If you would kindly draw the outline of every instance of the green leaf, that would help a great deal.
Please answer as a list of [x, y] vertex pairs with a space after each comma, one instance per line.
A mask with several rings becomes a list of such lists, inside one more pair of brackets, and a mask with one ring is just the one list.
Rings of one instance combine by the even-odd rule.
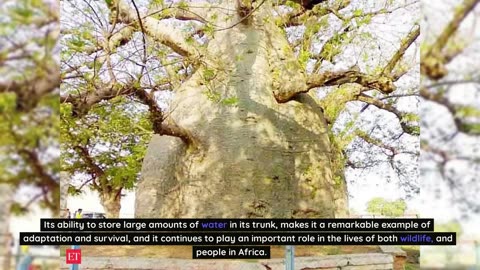
[[205, 68], [203, 72], [203, 77], [206, 81], [210, 81], [214, 79], [215, 77], [215, 70], [213, 69]]
[[21, 203], [15, 202], [11, 204], [10, 210], [13, 215], [18, 215], [16, 216], [22, 215], [26, 215], [24, 214], [28, 213], [28, 209], [27, 209], [20, 204]]
[[358, 17], [362, 15], [363, 14], [363, 10], [361, 9], [357, 9], [353, 12], [353, 16]]
[[460, 118], [469, 117], [480, 117], [480, 109], [477, 108], [473, 106], [460, 106], [456, 108], [456, 114], [455, 116]]
[[230, 97], [222, 100], [222, 104], [229, 106], [237, 105], [239, 100], [238, 101], [238, 97]]
[[298, 59], [300, 64], [303, 68], [307, 68], [306, 67], [308, 63], [309, 58], [310, 60], [310, 52], [305, 50], [300, 50], [299, 56]]

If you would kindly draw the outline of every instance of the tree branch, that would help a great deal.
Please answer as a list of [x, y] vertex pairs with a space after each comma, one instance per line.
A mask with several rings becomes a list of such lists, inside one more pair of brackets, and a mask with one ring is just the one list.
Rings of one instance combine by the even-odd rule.
[[430, 91], [425, 87], [420, 88], [420, 96], [426, 100], [442, 105], [451, 113], [456, 127], [458, 131], [468, 134], [473, 135], [480, 135], [480, 123], [469, 123], [464, 119], [458, 115], [459, 110], [467, 106], [461, 106], [454, 104], [447, 98], [443, 94], [439, 93], [434, 93]]
[[372, 137], [363, 131], [362, 131], [358, 129], [355, 132], [356, 135], [363, 140], [368, 143], [376, 146], [383, 149], [388, 150], [391, 154], [392, 157], [400, 152], [394, 147], [386, 144], [380, 140]]
[[[154, 132], [158, 134], [172, 136], [181, 138], [186, 143], [192, 145], [194, 144], [193, 137], [185, 130], [176, 125], [171, 119], [164, 117], [162, 110], [158, 106], [153, 96], [156, 89], [156, 87], [149, 93], [144, 89], [140, 87], [138, 83], [134, 81], [130, 81], [129, 83], [123, 84], [114, 84], [106, 85], [93, 91], [87, 91], [74, 95], [66, 95], [60, 97], [62, 103], [68, 103], [72, 104], [72, 112], [73, 116], [78, 117], [85, 115], [96, 104], [102, 101], [111, 99], [121, 95], [134, 95], [143, 103], [149, 107], [150, 117]], [[86, 156], [84, 150], [82, 153], [85, 158]], [[97, 169], [96, 173], [100, 173]], [[89, 160], [85, 159], [86, 163]], [[91, 161], [89, 164], [93, 164]]]
[[195, 2], [195, 6], [189, 5], [188, 7], [180, 6], [179, 5], [166, 8], [163, 7], [150, 10], [148, 16], [156, 15], [159, 14], [162, 19], [173, 18], [179, 20], [190, 20], [197, 21], [203, 23], [207, 23], [210, 19], [209, 12], [213, 7], [211, 3], [205, 2]]
[[350, 83], [356, 83], [367, 88], [379, 90], [381, 92], [385, 94], [392, 93], [396, 88], [391, 77], [370, 75], [352, 69], [351, 70], [336, 72], [327, 71], [320, 74], [313, 74], [308, 77], [306, 87], [303, 89], [297, 89], [290, 91], [276, 92], [275, 97], [278, 102], [283, 103], [290, 100], [299, 93], [305, 93], [314, 88], [329, 86], [340, 85]]
[[29, 166], [34, 174], [40, 179], [40, 183], [37, 185], [46, 187], [50, 190], [56, 189], [59, 184], [54, 178], [54, 177], [47, 172], [44, 167], [40, 161], [36, 152], [25, 148], [23, 148], [18, 150], [18, 152]]
[[441, 52], [445, 47], [448, 42], [452, 36], [458, 29], [462, 22], [475, 7], [480, 1], [478, 0], [464, 0], [464, 2], [460, 5], [453, 10], [455, 10], [454, 15], [452, 19], [444, 29], [438, 37], [435, 42], [430, 48], [429, 52]]
[[31, 78], [26, 79], [22, 81], [12, 81], [0, 82], [0, 93], [9, 92], [15, 93], [17, 97], [17, 110], [21, 112], [27, 112], [31, 110], [36, 106], [43, 96], [52, 92], [60, 86], [59, 66], [55, 63], [50, 63], [52, 66], [46, 67], [44, 71]]
[[406, 51], [411, 45], [418, 37], [420, 33], [420, 26], [416, 23], [410, 32], [402, 42], [399, 49], [397, 50], [383, 70], [383, 74], [390, 75], [391, 75], [396, 65], [399, 61], [404, 55]]
[[294, 11], [286, 15], [285, 20], [284, 18], [285, 23], [285, 27], [299, 26], [303, 24], [308, 18], [313, 16], [320, 17], [330, 14], [338, 13], [339, 10], [346, 8], [350, 4], [350, 0], [343, 0], [335, 7], [322, 8], [310, 10]]
[[192, 136], [186, 130], [181, 128], [173, 122], [173, 120], [165, 117], [162, 110], [158, 106], [153, 96], [153, 92], [149, 93], [144, 90], [140, 90], [135, 92], [136, 97], [143, 103], [149, 107], [150, 117], [153, 127], [153, 129], [156, 134], [177, 137], [181, 139], [188, 145], [194, 145], [194, 140]]
[[398, 109], [391, 105], [384, 103], [381, 101], [363, 93], [361, 93], [361, 94], [357, 96], [357, 100], [361, 101], [374, 106], [378, 108], [389, 112], [393, 114], [397, 117], [399, 121], [403, 131], [411, 135], [419, 135], [419, 127], [417, 126], [410, 125], [405, 119], [406, 113], [399, 111]]
[[464, 2], [455, 9], [453, 19], [450, 21], [436, 40], [422, 56], [421, 67], [421, 74], [424, 75], [433, 80], [438, 80], [446, 76], [448, 72], [445, 66], [448, 62], [452, 60], [454, 56], [461, 52], [461, 49], [453, 53], [444, 51], [445, 47], [452, 36], [458, 29], [462, 22], [480, 1], [478, 0], [464, 0]]
[[140, 88], [136, 87], [134, 83], [129, 83], [127, 84], [114, 84], [97, 87], [95, 91], [86, 91], [79, 94], [73, 95], [70, 94], [66, 95], [60, 96], [60, 101], [63, 103], [71, 103], [73, 116], [82, 116], [86, 114], [90, 110], [92, 106], [104, 100], [109, 100], [118, 96], [123, 95], [128, 95], [132, 94]]
[[[146, 16], [142, 21], [146, 35], [147, 34], [155, 40], [170, 48], [175, 52], [183, 56], [194, 58], [200, 55], [198, 44], [193, 40], [190, 42], [186, 42], [186, 38], [180, 32], [176, 31], [170, 27], [164, 22], [160, 20], [152, 18], [151, 16]], [[128, 25], [132, 25], [137, 29], [139, 29], [139, 23], [135, 11], [128, 6], [123, 0], [112, 0], [110, 5], [109, 5], [112, 15], [111, 17], [118, 17], [120, 22]], [[118, 16], [113, 16], [118, 13]]]
[[399, 76], [395, 76], [392, 71], [398, 62], [403, 56], [407, 50], [419, 35], [419, 26], [415, 25], [402, 42], [400, 47], [384, 67], [382, 73], [372, 75], [363, 73], [358, 70], [358, 68], [352, 68], [349, 70], [337, 72], [328, 71], [318, 74], [310, 74], [307, 79], [306, 88], [302, 89], [295, 89], [292, 91], [285, 91], [274, 94], [278, 102], [286, 102], [291, 100], [296, 94], [308, 92], [310, 89], [327, 86], [340, 85], [348, 83], [356, 83], [366, 88], [375, 89], [387, 95], [395, 91], [396, 87], [393, 83], [401, 77]]
[[[368, 134], [360, 129], [356, 129], [354, 134], [367, 143], [378, 147], [381, 149], [387, 150], [390, 153], [384, 153], [388, 158], [389, 164], [394, 170], [397, 166], [395, 164], [394, 159], [397, 155], [402, 154], [406, 154], [415, 156], [419, 156], [420, 153], [416, 151], [405, 151], [385, 143], [381, 140], [373, 137]], [[359, 167], [351, 161], [348, 161], [355, 167]]]
[[92, 176], [92, 184], [95, 188], [99, 189], [103, 189], [105, 185], [99, 186], [98, 183], [94, 180], [96, 179], [100, 179], [105, 176], [105, 173], [103, 169], [94, 161], [92, 157], [88, 151], [84, 146], [77, 145], [73, 147], [76, 151], [77, 153], [80, 157], [84, 161], [86, 166], [89, 168], [88, 170]]

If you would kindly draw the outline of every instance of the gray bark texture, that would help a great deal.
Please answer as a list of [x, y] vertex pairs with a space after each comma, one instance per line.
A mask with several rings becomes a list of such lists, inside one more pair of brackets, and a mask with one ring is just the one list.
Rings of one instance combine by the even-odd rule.
[[[154, 135], [149, 145], [136, 191], [135, 217], [179, 218], [255, 218], [326, 217], [345, 216], [347, 209], [347, 196], [345, 180], [333, 177], [332, 159], [334, 151], [329, 140], [327, 125], [322, 110], [312, 94], [299, 94], [295, 99], [285, 103], [278, 103], [274, 95], [305, 87], [306, 77], [296, 58], [288, 45], [285, 35], [271, 22], [262, 19], [261, 13], [269, 11], [261, 9], [251, 22], [217, 32], [207, 47], [202, 66], [178, 89], [170, 106], [169, 118], [189, 132], [196, 142], [188, 146], [180, 138]], [[221, 100], [236, 98], [235, 104], [224, 104]], [[209, 70], [214, 70], [214, 79], [204, 78]], [[227, 26], [239, 19], [234, 17], [226, 21]]]
[[117, 190], [113, 190], [113, 191], [105, 193], [100, 195], [100, 201], [105, 211], [105, 214], [107, 218], [119, 218], [120, 211], [121, 207], [121, 197], [120, 192], [122, 191]]

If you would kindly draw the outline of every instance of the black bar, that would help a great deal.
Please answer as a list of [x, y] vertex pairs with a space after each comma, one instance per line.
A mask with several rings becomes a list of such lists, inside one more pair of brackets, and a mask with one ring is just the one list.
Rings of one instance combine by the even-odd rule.
[[[376, 219], [371, 219], [41, 219], [41, 231], [99, 231], [142, 231], [146, 232], [161, 231], [188, 231], [192, 232], [209, 231], [252, 231], [265, 232], [269, 231], [282, 232], [290, 232], [294, 231], [311, 232], [340, 231], [344, 232], [351, 231], [383, 231], [387, 232], [402, 231], [433, 231], [434, 225], [434, 219], [382, 219]], [[343, 228], [337, 227], [345, 223], [350, 224], [363, 224], [367, 227]], [[399, 224], [410, 225], [409, 229], [387, 226], [387, 224]], [[128, 224], [144, 225], [140, 227], [128, 227]], [[282, 224], [288, 224], [292, 226], [282, 227]], [[95, 224], [94, 228], [88, 225]]]
[[[20, 244], [23, 245], [186, 245], [190, 246], [197, 245], [456, 245], [456, 233], [445, 232], [437, 233], [432, 232], [416, 233], [409, 233], [405, 232], [399, 233], [317, 233], [214, 233], [139, 233], [64, 233], [42, 232], [25, 232], [20, 234]], [[436, 236], [451, 237], [451, 242], [436, 242]], [[375, 238], [371, 241], [365, 242], [366, 238], [375, 234]], [[327, 237], [335, 237], [338, 241], [330, 241]], [[387, 242], [385, 237], [397, 238]], [[135, 237], [144, 237], [144, 239], [135, 239]], [[379, 241], [379, 237], [382, 237], [383, 241]], [[42, 240], [41, 236], [48, 237]], [[255, 239], [252, 237], [260, 237], [260, 239]], [[125, 239], [118, 238], [123, 236]], [[248, 238], [242, 241], [242, 238]], [[321, 239], [322, 235], [325, 239]]]
[[[270, 259], [271, 255], [270, 250], [270, 246], [193, 246], [192, 253], [192, 258], [195, 259]], [[220, 255], [212, 256], [214, 252]]]

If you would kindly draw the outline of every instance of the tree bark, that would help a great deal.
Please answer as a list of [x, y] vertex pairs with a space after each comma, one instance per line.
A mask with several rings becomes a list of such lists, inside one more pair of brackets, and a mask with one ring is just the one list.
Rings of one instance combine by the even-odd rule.
[[[225, 30], [216, 32], [213, 40], [209, 43], [203, 65], [176, 92], [169, 115], [175, 123], [190, 132], [197, 142], [194, 148], [178, 138], [154, 135], [148, 148], [136, 192], [135, 217], [185, 218], [248, 218], [267, 217], [272, 218], [345, 216], [347, 209], [346, 185], [343, 177], [334, 177], [334, 164], [335, 153], [328, 136], [329, 132], [322, 110], [311, 93], [300, 93], [288, 102], [280, 103], [274, 97], [298, 88], [306, 88], [306, 76], [298, 61], [288, 45], [286, 38], [279, 28], [271, 22], [262, 19], [262, 12], [269, 12], [267, 8], [258, 10], [251, 22], [228, 28], [238, 17], [225, 15]], [[214, 69], [214, 79], [210, 80], [204, 75]], [[232, 104], [226, 104], [221, 101], [229, 98], [237, 101]]]
[[68, 208], [68, 188], [70, 184], [70, 174], [67, 172], [63, 171], [61, 172], [60, 173], [60, 208], [59, 217], [62, 218], [67, 218], [67, 213], [66, 209]]
[[105, 211], [105, 214], [107, 218], [119, 218], [119, 215], [121, 207], [121, 190], [113, 190], [110, 192], [104, 193], [100, 195], [100, 201]]

